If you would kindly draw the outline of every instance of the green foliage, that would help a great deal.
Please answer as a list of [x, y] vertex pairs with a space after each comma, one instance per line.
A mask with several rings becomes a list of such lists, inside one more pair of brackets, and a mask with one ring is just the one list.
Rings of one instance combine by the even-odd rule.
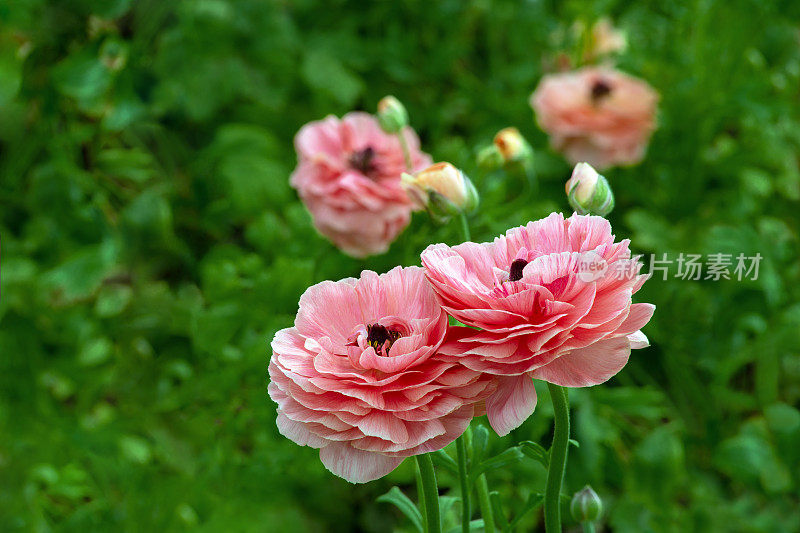
[[[800, 527], [800, 336], [800, 211], [800, 50], [797, 39], [800, 11], [794, 3], [747, 0], [682, 2], [493, 2], [488, 0], [396, 3], [236, 0], [104, 0], [0, 1], [0, 531], [165, 531], [195, 528], [211, 531], [413, 531], [413, 524], [383, 499], [407, 506], [391, 486], [417, 499], [410, 460], [385, 480], [354, 487], [324, 471], [313, 449], [298, 447], [278, 434], [265, 388], [269, 338], [292, 323], [300, 293], [314, 282], [415, 263], [427, 243], [457, 241], [457, 225], [435, 228], [418, 216], [386, 255], [359, 261], [344, 256], [318, 235], [287, 181], [295, 162], [291, 139], [304, 122], [357, 108], [373, 111], [379, 98], [392, 93], [405, 104], [428, 152], [463, 167], [482, 195], [481, 209], [471, 220], [473, 239], [484, 240], [552, 211], [568, 209], [562, 186], [570, 171], [533, 122], [526, 98], [567, 40], [562, 38], [573, 21], [610, 15], [628, 34], [629, 48], [620, 67], [646, 79], [661, 92], [660, 123], [644, 164], [606, 172], [618, 204], [610, 217], [616, 233], [641, 253], [762, 253], [758, 281], [652, 279], [636, 297], [659, 307], [646, 331], [654, 347], [635, 353], [625, 370], [606, 386], [570, 392], [574, 425], [564, 492], [571, 494], [589, 482], [604, 500], [606, 524], [615, 531], [797, 531]], [[545, 474], [542, 450], [525, 444], [506, 457], [514, 466], [485, 471], [517, 532], [537, 529]], [[538, 190], [518, 176], [478, 171], [474, 155], [501, 127], [517, 126], [534, 148]], [[527, 440], [550, 446], [552, 415], [547, 388], [538, 386], [540, 407], [526, 425], [502, 440], [474, 430], [481, 461]], [[457, 477], [439, 468], [442, 492], [457, 494]], [[458, 519], [453, 497], [444, 496], [442, 516]]]

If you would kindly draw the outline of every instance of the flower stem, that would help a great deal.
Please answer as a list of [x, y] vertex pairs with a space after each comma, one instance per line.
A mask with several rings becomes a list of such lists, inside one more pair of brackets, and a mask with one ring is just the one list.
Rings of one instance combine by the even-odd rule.
[[569, 440], [569, 414], [567, 390], [560, 386], [548, 383], [554, 410], [554, 435], [552, 445], [550, 449], [550, 457], [546, 485], [544, 507], [545, 529], [547, 533], [561, 533], [560, 498], [561, 488], [565, 470]]
[[588, 522], [588, 521], [582, 523], [583, 531], [585, 533], [595, 533], [596, 531], [595, 527], [593, 522]]
[[466, 214], [462, 211], [459, 216], [461, 224], [462, 234], [463, 234], [464, 242], [471, 241], [471, 234]]
[[467, 468], [467, 454], [466, 437], [463, 435], [456, 439], [456, 445], [460, 485], [461, 489], [462, 509], [462, 533], [469, 533], [470, 529], [471, 513], [470, 497], [471, 489], [469, 483]]
[[477, 489], [482, 516], [484, 524], [484, 533], [494, 533], [495, 527], [494, 517], [489, 492], [488, 483], [485, 474], [481, 474], [477, 480]]
[[441, 533], [441, 529], [438, 488], [434, 468], [430, 455], [428, 453], [416, 456], [417, 463], [419, 468], [422, 482], [424, 504], [426, 520], [426, 531], [429, 533]]
[[413, 173], [413, 165], [411, 157], [409, 148], [405, 137], [402, 130], [397, 134], [403, 153], [406, 166], [409, 173]]
[[[419, 510], [422, 516], [426, 516], [426, 510], [421, 470], [419, 466], [419, 462], [417, 460], [416, 464], [417, 468], [415, 469], [415, 473], [417, 492], [419, 502], [418, 504]], [[423, 533], [428, 533], [427, 520], [423, 520]]]

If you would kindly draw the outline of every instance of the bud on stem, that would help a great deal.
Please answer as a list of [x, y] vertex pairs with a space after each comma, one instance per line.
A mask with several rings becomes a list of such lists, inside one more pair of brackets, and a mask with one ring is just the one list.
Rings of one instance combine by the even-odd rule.
[[510, 127], [501, 130], [496, 134], [493, 141], [505, 163], [515, 162], [519, 162], [532, 157], [532, 149], [528, 143], [516, 128]]
[[377, 108], [377, 119], [382, 129], [387, 133], [395, 134], [400, 132], [404, 127], [408, 125], [409, 121], [407, 110], [399, 100], [393, 96], [386, 96], [379, 101]]
[[433, 165], [413, 175], [405, 173], [402, 176], [402, 184], [411, 198], [418, 206], [427, 210], [433, 219], [439, 222], [445, 222], [451, 217], [469, 213], [475, 210], [479, 202], [479, 196], [473, 184], [465, 174], [450, 163], [442, 162]]
[[578, 163], [575, 167], [572, 174], [565, 187], [570, 206], [579, 214], [590, 214], [604, 216], [611, 212], [614, 207], [614, 197], [607, 180], [587, 163]]
[[602, 501], [593, 489], [587, 484], [582, 490], [575, 493], [570, 505], [570, 510], [574, 519], [582, 524], [587, 523], [592, 523], [598, 520], [602, 512]]

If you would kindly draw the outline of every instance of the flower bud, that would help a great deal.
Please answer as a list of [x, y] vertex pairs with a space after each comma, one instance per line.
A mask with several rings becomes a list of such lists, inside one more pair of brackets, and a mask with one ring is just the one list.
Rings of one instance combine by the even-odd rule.
[[516, 162], [532, 156], [532, 150], [527, 142], [516, 128], [508, 127], [499, 131], [494, 138], [494, 144], [497, 148], [505, 162]]
[[407, 110], [399, 100], [393, 96], [386, 96], [379, 101], [377, 108], [377, 118], [380, 125], [383, 130], [388, 133], [399, 133], [404, 127], [408, 125], [409, 120]]
[[493, 171], [502, 167], [504, 163], [504, 158], [497, 146], [494, 143], [481, 149], [477, 154], [476, 160], [478, 167], [485, 171]]
[[466, 175], [450, 163], [442, 162], [433, 165], [413, 175], [403, 173], [402, 178], [402, 183], [409, 195], [419, 206], [428, 210], [432, 217], [440, 221], [445, 221], [452, 216], [473, 211], [479, 203], [479, 197], [473, 184]]
[[601, 18], [592, 26], [590, 36], [591, 40], [589, 53], [590, 59], [607, 55], [624, 52], [627, 47], [627, 40], [625, 34], [614, 26], [609, 18]]
[[570, 206], [579, 214], [590, 214], [604, 216], [611, 212], [614, 207], [614, 195], [605, 177], [597, 173], [597, 171], [587, 163], [582, 162], [576, 165], [570, 178], [567, 182], [565, 187]]
[[593, 489], [587, 484], [583, 489], [575, 493], [570, 505], [571, 514], [574, 519], [580, 523], [590, 522], [594, 522], [598, 520], [602, 512], [602, 501]]

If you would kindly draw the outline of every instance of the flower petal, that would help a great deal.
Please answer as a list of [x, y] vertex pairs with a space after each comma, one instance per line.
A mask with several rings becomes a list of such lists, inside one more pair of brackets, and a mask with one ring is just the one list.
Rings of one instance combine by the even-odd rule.
[[510, 431], [520, 426], [534, 411], [537, 401], [536, 391], [531, 378], [527, 375], [498, 378], [498, 384], [496, 392], [486, 400], [486, 409], [489, 422], [497, 434], [501, 436], [507, 435]]
[[627, 337], [618, 337], [600, 341], [589, 346], [571, 351], [546, 365], [531, 371], [533, 378], [539, 379], [565, 387], [582, 387], [595, 385], [605, 382], [621, 370], [627, 362], [630, 354], [631, 344]]
[[390, 473], [402, 462], [403, 458], [397, 457], [390, 457], [383, 454], [356, 449], [346, 443], [331, 443], [320, 450], [320, 458], [325, 467], [334, 474], [352, 483], [364, 483], [378, 479]]

